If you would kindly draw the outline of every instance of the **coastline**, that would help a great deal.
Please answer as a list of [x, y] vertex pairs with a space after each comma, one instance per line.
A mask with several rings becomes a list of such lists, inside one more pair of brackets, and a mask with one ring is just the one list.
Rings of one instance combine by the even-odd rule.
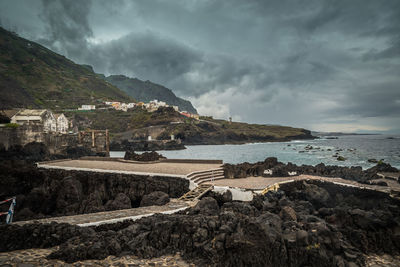
[[[348, 166], [361, 166], [364, 170], [375, 165], [367, 160], [371, 159], [377, 159], [377, 161], [384, 159], [384, 162], [389, 163], [393, 166], [400, 168], [400, 156], [396, 151], [396, 147], [400, 147], [399, 139], [387, 139], [385, 135], [369, 136], [353, 136], [339, 137], [339, 139], [327, 139], [323, 138], [309, 139], [301, 139], [279, 142], [249, 142], [242, 144], [227, 144], [205, 145], [200, 144], [187, 146], [185, 150], [179, 151], [157, 151], [169, 158], [197, 158], [201, 159], [208, 158], [221, 159], [226, 163], [237, 164], [243, 162], [255, 162], [264, 160], [267, 157], [276, 157], [285, 163], [290, 162], [298, 164], [316, 165], [322, 163], [327, 165]], [[347, 159], [344, 161], [337, 160], [336, 155], [342, 156]]]
[[287, 142], [295, 141], [308, 140], [312, 140], [320, 138], [316, 136], [306, 137], [299, 137], [298, 136], [291, 138], [292, 137], [284, 138], [276, 138], [260, 140], [259, 138], [256, 138], [252, 140], [222, 140], [214, 139], [213, 141], [201, 142], [192, 142], [182, 141], [183, 144], [192, 146], [199, 145], [239, 145], [255, 143], [266, 143]]
[[[47, 163], [57, 165], [57, 169], [39, 169], [31, 163], [12, 162], [12, 158], [2, 161], [3, 169], [10, 179], [0, 186], [6, 192], [15, 192], [17, 196], [16, 218], [25, 214], [26, 218], [42, 214], [47, 219], [40, 221], [32, 221], [0, 226], [0, 261], [9, 255], [21, 257], [22, 263], [41, 258], [42, 262], [107, 264], [110, 259], [128, 264], [137, 262], [152, 265], [155, 261], [145, 259], [152, 258], [161, 266], [160, 258], [166, 266], [175, 265], [174, 258], [181, 260], [179, 266], [201, 266], [208, 264], [219, 266], [235, 266], [239, 262], [246, 266], [314, 266], [342, 264], [352, 266], [365, 266], [371, 257], [377, 262], [376, 254], [385, 253], [389, 255], [385, 260], [396, 261], [393, 257], [398, 249], [398, 236], [391, 233], [393, 218], [400, 218], [400, 199], [392, 194], [389, 186], [359, 184], [376, 178], [377, 169], [370, 172], [364, 172], [359, 168], [346, 168], [323, 166], [298, 166], [282, 164], [270, 157], [264, 161], [265, 166], [244, 163], [224, 170], [224, 178], [231, 174], [231, 187], [221, 179], [213, 192], [212, 179], [204, 184], [210, 190], [196, 201], [184, 203], [187, 207], [177, 207], [176, 199], [190, 191], [188, 171], [194, 166], [183, 164], [181, 170], [185, 177], [156, 176], [149, 172], [156, 164], [134, 164], [127, 162], [115, 166], [115, 173], [94, 172], [80, 169], [79, 164], [69, 171], [59, 168], [72, 161]], [[293, 171], [330, 175], [334, 170], [337, 175], [344, 175], [345, 181], [335, 178], [313, 179], [302, 175], [297, 179], [279, 177]], [[169, 203], [151, 207], [142, 205], [145, 198], [153, 193], [171, 198]], [[253, 196], [245, 201], [234, 200], [235, 182], [255, 189], [247, 192]], [[119, 173], [118, 169], [123, 167], [134, 171], [139, 168], [144, 175]], [[260, 177], [259, 172], [264, 173], [265, 168], [272, 169], [274, 177]], [[234, 178], [236, 173], [254, 176], [245, 181]], [[48, 249], [46, 255], [40, 256], [36, 247]], [[107, 169], [106, 161], [100, 160], [96, 163]], [[358, 231], [366, 240], [360, 237], [354, 238], [353, 231]], [[169, 204], [172, 209], [161, 214], [157, 212], [166, 210]], [[382, 165], [382, 170], [391, 170], [389, 166]], [[142, 216], [143, 210], [151, 216]], [[79, 222], [77, 218], [83, 218], [85, 223]], [[374, 242], [385, 245], [376, 247]], [[158, 214], [151, 215], [150, 209]], [[374, 214], [385, 214], [378, 217]], [[87, 164], [95, 162], [80, 162]]]

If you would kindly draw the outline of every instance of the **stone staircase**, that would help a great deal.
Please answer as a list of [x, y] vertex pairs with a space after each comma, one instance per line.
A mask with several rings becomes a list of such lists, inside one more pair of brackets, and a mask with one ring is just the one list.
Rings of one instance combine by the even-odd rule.
[[193, 172], [188, 175], [187, 178], [194, 182], [195, 184], [199, 185], [206, 182], [211, 182], [214, 180], [224, 179], [224, 172], [223, 168], [218, 168], [216, 169], [215, 169], [204, 171]]
[[179, 200], [188, 201], [195, 201], [200, 199], [205, 194], [213, 189], [213, 186], [204, 184], [198, 186], [192, 190], [188, 192], [181, 197], [180, 196]]

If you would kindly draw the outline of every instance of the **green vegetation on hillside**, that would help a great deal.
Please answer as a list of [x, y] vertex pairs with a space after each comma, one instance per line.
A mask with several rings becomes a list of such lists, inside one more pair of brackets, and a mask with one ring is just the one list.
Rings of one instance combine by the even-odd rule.
[[66, 114], [79, 124], [81, 129], [87, 128], [100, 129], [109, 129], [118, 139], [145, 139], [149, 134], [155, 139], [169, 139], [171, 135], [181, 139], [186, 144], [213, 144], [236, 143], [255, 142], [278, 141], [312, 138], [309, 131], [302, 129], [284, 126], [251, 124], [225, 121], [205, 117], [201, 117], [201, 121], [185, 117], [176, 112], [171, 108], [162, 108], [152, 113], [140, 108], [136, 108], [127, 112], [111, 110], [98, 110], [91, 112], [73, 112]]
[[129, 102], [135, 101], [131, 97], [121, 90], [105, 81], [91, 70], [89, 67], [76, 64], [70, 60], [34, 42], [19, 37], [15, 34], [7, 31], [0, 27], [0, 93], [2, 97], [0, 99], [0, 107], [5, 108], [19, 107], [36, 108], [50, 108], [54, 109], [71, 108], [76, 108], [83, 104], [96, 104], [103, 100], [113, 100]]
[[137, 108], [131, 109], [127, 112], [110, 109], [90, 111], [69, 111], [64, 114], [75, 122], [80, 130], [83, 130], [87, 128], [98, 129], [108, 129], [113, 133], [118, 133], [152, 126], [167, 125], [174, 121], [179, 121], [185, 118], [171, 108], [161, 108], [157, 111], [153, 112], [149, 112], [139, 107], [135, 107]]

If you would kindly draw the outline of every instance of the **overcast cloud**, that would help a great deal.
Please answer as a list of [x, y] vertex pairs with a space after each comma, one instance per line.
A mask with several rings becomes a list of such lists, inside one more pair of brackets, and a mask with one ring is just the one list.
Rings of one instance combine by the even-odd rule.
[[96, 72], [107, 74], [121, 74], [162, 84], [172, 89], [177, 95], [190, 100], [201, 114], [226, 119], [231, 116], [239, 121], [297, 126], [315, 130], [338, 131], [379, 131], [400, 132], [400, 0], [375, 1], [359, 0], [323, 1], [319, 0], [299, 1], [198, 0], [96, 1], [1, 0], [0, 5], [0, 24], [22, 36], [36, 41], [66, 56], [79, 63], [92, 65]]

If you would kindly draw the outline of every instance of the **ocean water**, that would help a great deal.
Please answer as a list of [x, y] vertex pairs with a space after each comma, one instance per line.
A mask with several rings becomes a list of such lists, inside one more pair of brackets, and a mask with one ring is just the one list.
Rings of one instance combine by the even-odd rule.
[[[255, 143], [239, 145], [205, 145], [187, 146], [187, 149], [174, 151], [157, 151], [168, 158], [175, 158], [180, 159], [184, 158], [197, 159], [221, 159], [226, 163], [235, 163], [263, 161], [266, 157], [277, 157], [279, 161], [286, 162], [291, 162], [299, 165], [304, 164], [311, 165], [315, 165], [322, 162], [328, 165], [351, 166], [360, 166], [365, 169], [374, 166], [375, 164], [367, 162], [368, 159], [384, 160], [384, 162], [389, 163], [393, 166], [400, 169], [400, 136], [390, 135], [351, 135], [347, 136], [339, 136], [338, 139], [331, 139], [323, 138], [312, 140], [307, 140], [284, 142], [262, 143]], [[336, 152], [347, 159], [346, 161], [339, 161], [333, 156]], [[110, 156], [123, 156], [125, 152], [114, 152]], [[310, 150], [304, 148], [311, 145], [314, 149]]]

